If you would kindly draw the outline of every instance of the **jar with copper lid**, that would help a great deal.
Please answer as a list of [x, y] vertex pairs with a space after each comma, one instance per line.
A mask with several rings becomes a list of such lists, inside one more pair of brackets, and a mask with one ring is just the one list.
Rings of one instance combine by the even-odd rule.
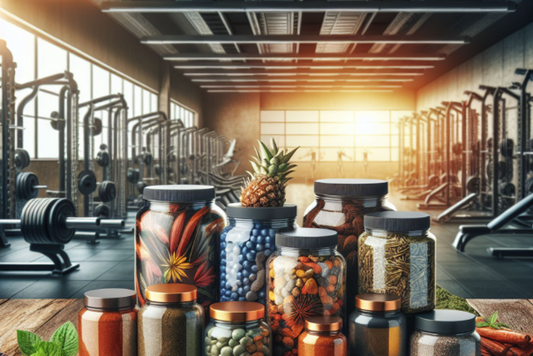
[[101, 289], [86, 292], [84, 296], [84, 308], [78, 313], [79, 353], [80, 356], [124, 356], [137, 354], [137, 310], [135, 306], [135, 291], [126, 289]]
[[358, 238], [364, 231], [364, 216], [369, 213], [385, 211], [392, 211], [397, 209], [387, 200], [388, 188], [388, 182], [383, 180], [367, 179], [322, 179], [314, 182], [314, 191], [316, 199], [305, 211], [303, 222], [303, 227], [333, 229], [338, 233], [338, 241], [337, 250], [346, 260], [348, 274], [346, 283], [347, 295], [351, 296], [346, 302], [346, 310], [349, 315], [355, 308], [353, 296], [358, 295]]
[[139, 312], [138, 327], [138, 356], [197, 356], [202, 354], [202, 337], [204, 321], [204, 311], [202, 306], [197, 303], [197, 288], [191, 285], [183, 284], [161, 284], [148, 286], [145, 291], [146, 303]]
[[400, 312], [401, 304], [401, 298], [397, 296], [389, 294], [360, 294], [355, 299], [356, 309], [349, 317], [349, 343], [350, 355], [381, 356], [407, 356], [407, 328], [405, 316]]
[[264, 322], [265, 309], [262, 304], [255, 302], [233, 302], [227, 302], [215, 303], [210, 306], [210, 315], [212, 322], [206, 329], [205, 342], [205, 355], [210, 356], [236, 356], [245, 355], [266, 356], [271, 355], [272, 345], [271, 328]]
[[348, 342], [346, 338], [341, 332], [343, 323], [341, 318], [337, 317], [321, 316], [310, 317], [305, 320], [305, 331], [299, 336], [298, 343], [298, 356], [348, 356]]

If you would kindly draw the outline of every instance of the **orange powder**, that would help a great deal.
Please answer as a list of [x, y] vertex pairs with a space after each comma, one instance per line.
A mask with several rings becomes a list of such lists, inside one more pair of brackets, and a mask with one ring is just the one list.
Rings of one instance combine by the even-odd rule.
[[348, 356], [347, 339], [343, 334], [339, 332], [336, 333], [332, 332], [320, 332], [308, 331], [306, 330], [300, 335], [298, 343], [298, 356]]

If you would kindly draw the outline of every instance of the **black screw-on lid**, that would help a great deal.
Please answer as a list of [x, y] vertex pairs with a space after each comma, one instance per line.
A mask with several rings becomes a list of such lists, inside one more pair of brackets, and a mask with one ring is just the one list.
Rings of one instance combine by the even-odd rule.
[[256, 220], [278, 219], [289, 218], [296, 218], [297, 214], [297, 206], [293, 204], [287, 204], [282, 207], [254, 207], [252, 208], [244, 207], [239, 203], [232, 203], [227, 206], [226, 213], [229, 218], [251, 219]]
[[213, 186], [203, 185], [157, 185], [144, 188], [143, 197], [145, 200], [156, 201], [178, 202], [209, 201], [215, 199], [215, 189]]
[[327, 229], [307, 228], [299, 228], [290, 232], [278, 233], [275, 240], [276, 246], [298, 248], [307, 249], [320, 248], [333, 247], [338, 244], [338, 236], [336, 231]]
[[367, 179], [323, 179], [315, 181], [314, 186], [314, 190], [315, 194], [329, 195], [334, 196], [384, 196], [388, 194], [388, 182], [383, 180]]
[[406, 231], [429, 230], [431, 223], [430, 215], [419, 212], [403, 212], [387, 211], [385, 212], [369, 213], [364, 216], [364, 224], [365, 228], [376, 229], [398, 232]]
[[415, 328], [421, 331], [440, 334], [451, 334], [470, 333], [476, 330], [475, 315], [467, 312], [454, 310], [433, 310], [435, 311], [419, 314], [417, 314], [415, 320]]
[[135, 290], [124, 289], [120, 289], [101, 289], [85, 292], [84, 297], [84, 305], [89, 308], [110, 310], [125, 309], [130, 309], [135, 306], [136, 294]]

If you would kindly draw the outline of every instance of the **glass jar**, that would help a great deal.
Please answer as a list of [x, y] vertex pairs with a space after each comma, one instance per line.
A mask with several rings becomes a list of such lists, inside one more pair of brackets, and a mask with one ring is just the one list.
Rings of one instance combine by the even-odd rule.
[[364, 219], [366, 231], [359, 237], [359, 293], [393, 294], [401, 297], [401, 311], [405, 314], [413, 314], [433, 310], [436, 302], [436, 237], [429, 232], [430, 224], [430, 216], [424, 213], [416, 212], [381, 212], [366, 215]]
[[222, 233], [220, 238], [221, 262], [220, 289], [221, 301], [248, 301], [266, 304], [266, 288], [265, 283], [266, 279], [265, 264], [266, 260], [275, 249], [275, 232], [285, 232], [294, 230], [297, 211], [296, 205], [288, 205], [278, 208], [267, 207], [249, 208], [242, 207], [240, 203], [228, 205], [226, 212], [229, 219], [229, 224]]
[[352, 297], [347, 300], [346, 310], [348, 314], [355, 310], [354, 296], [358, 294], [357, 257], [357, 239], [364, 230], [364, 224], [363, 219], [365, 214], [383, 211], [392, 211], [397, 209], [386, 198], [388, 191], [388, 182], [383, 180], [365, 179], [322, 179], [314, 182], [314, 191], [316, 199], [305, 211], [303, 225], [305, 227], [323, 228], [335, 230], [339, 236], [337, 249], [346, 260], [348, 273], [346, 286], [348, 295]]
[[379, 356], [407, 356], [407, 328], [405, 316], [400, 312], [401, 304], [401, 300], [398, 296], [387, 294], [362, 294], [355, 297], [356, 309], [349, 317], [350, 355]]
[[336, 250], [338, 238], [336, 231], [324, 229], [299, 228], [292, 232], [276, 234], [276, 245], [278, 250], [274, 252], [267, 262], [268, 269], [267, 286], [268, 301], [267, 305], [268, 319], [274, 334], [274, 355], [284, 355], [288, 352], [298, 353], [298, 338], [304, 328], [305, 319], [312, 316], [335, 316], [344, 317], [346, 263], [343, 257]]
[[237, 302], [233, 301], [212, 304], [210, 308], [210, 315], [212, 322], [206, 329], [205, 344], [205, 354], [208, 356], [234, 356], [245, 355], [266, 356], [271, 355], [272, 345], [271, 328], [264, 322], [265, 310], [264, 305], [254, 302]]
[[346, 337], [341, 333], [342, 325], [342, 319], [338, 317], [328, 317], [321, 316], [317, 317], [310, 317], [305, 320], [305, 331], [299, 336], [298, 343], [298, 356], [348, 356], [348, 343]]
[[139, 312], [138, 327], [138, 356], [197, 356], [202, 354], [202, 338], [204, 322], [204, 308], [197, 303], [197, 288], [191, 285], [183, 284], [160, 284], [146, 287], [146, 303]]
[[415, 320], [415, 331], [411, 336], [411, 356], [424, 356], [428, 355], [437, 356], [481, 356], [480, 336], [476, 331], [475, 315], [466, 312], [453, 310], [436, 310], [431, 312], [416, 315]]
[[104, 355], [112, 356], [133, 355], [137, 355], [137, 310], [135, 307], [135, 291], [126, 289], [102, 289], [85, 292], [84, 296], [84, 307], [78, 314], [79, 356], [95, 356]]
[[219, 245], [219, 237], [226, 223], [225, 213], [214, 204], [215, 190], [213, 186], [191, 185], [168, 185], [164, 186], [150, 186], [143, 189], [144, 205], [136, 215], [136, 247], [135, 280], [138, 302], [141, 306], [145, 303], [145, 290], [149, 285], [171, 283], [182, 283], [194, 285], [200, 290], [198, 302], [204, 306], [217, 301], [219, 297], [218, 281], [220, 260]]

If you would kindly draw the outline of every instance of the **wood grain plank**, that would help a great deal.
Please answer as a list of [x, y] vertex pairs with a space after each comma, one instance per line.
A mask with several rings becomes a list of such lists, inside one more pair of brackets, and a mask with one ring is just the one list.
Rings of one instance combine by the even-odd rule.
[[77, 319], [79, 311], [84, 307], [83, 300], [79, 299], [70, 299], [68, 305], [34, 332], [44, 339], [48, 340], [52, 335], [57, 328], [63, 324], [68, 321], [72, 322], [77, 330]]
[[0, 305], [1, 305], [9, 300], [10, 299], [0, 299]]
[[55, 300], [45, 299], [41, 300], [25, 299], [13, 299], [0, 305], [0, 313], [1, 317], [0, 328], [0, 351], [8, 355], [12, 355], [16, 356], [20, 355], [17, 344], [16, 335], [16, 329], [35, 332], [57, 315], [59, 313], [73, 303], [72, 300]]
[[501, 300], [495, 299], [468, 299], [467, 301], [481, 316], [489, 317], [497, 310], [500, 322], [504, 323], [510, 326], [511, 329], [515, 331], [533, 334], [533, 302], [525, 299], [505, 299]]

